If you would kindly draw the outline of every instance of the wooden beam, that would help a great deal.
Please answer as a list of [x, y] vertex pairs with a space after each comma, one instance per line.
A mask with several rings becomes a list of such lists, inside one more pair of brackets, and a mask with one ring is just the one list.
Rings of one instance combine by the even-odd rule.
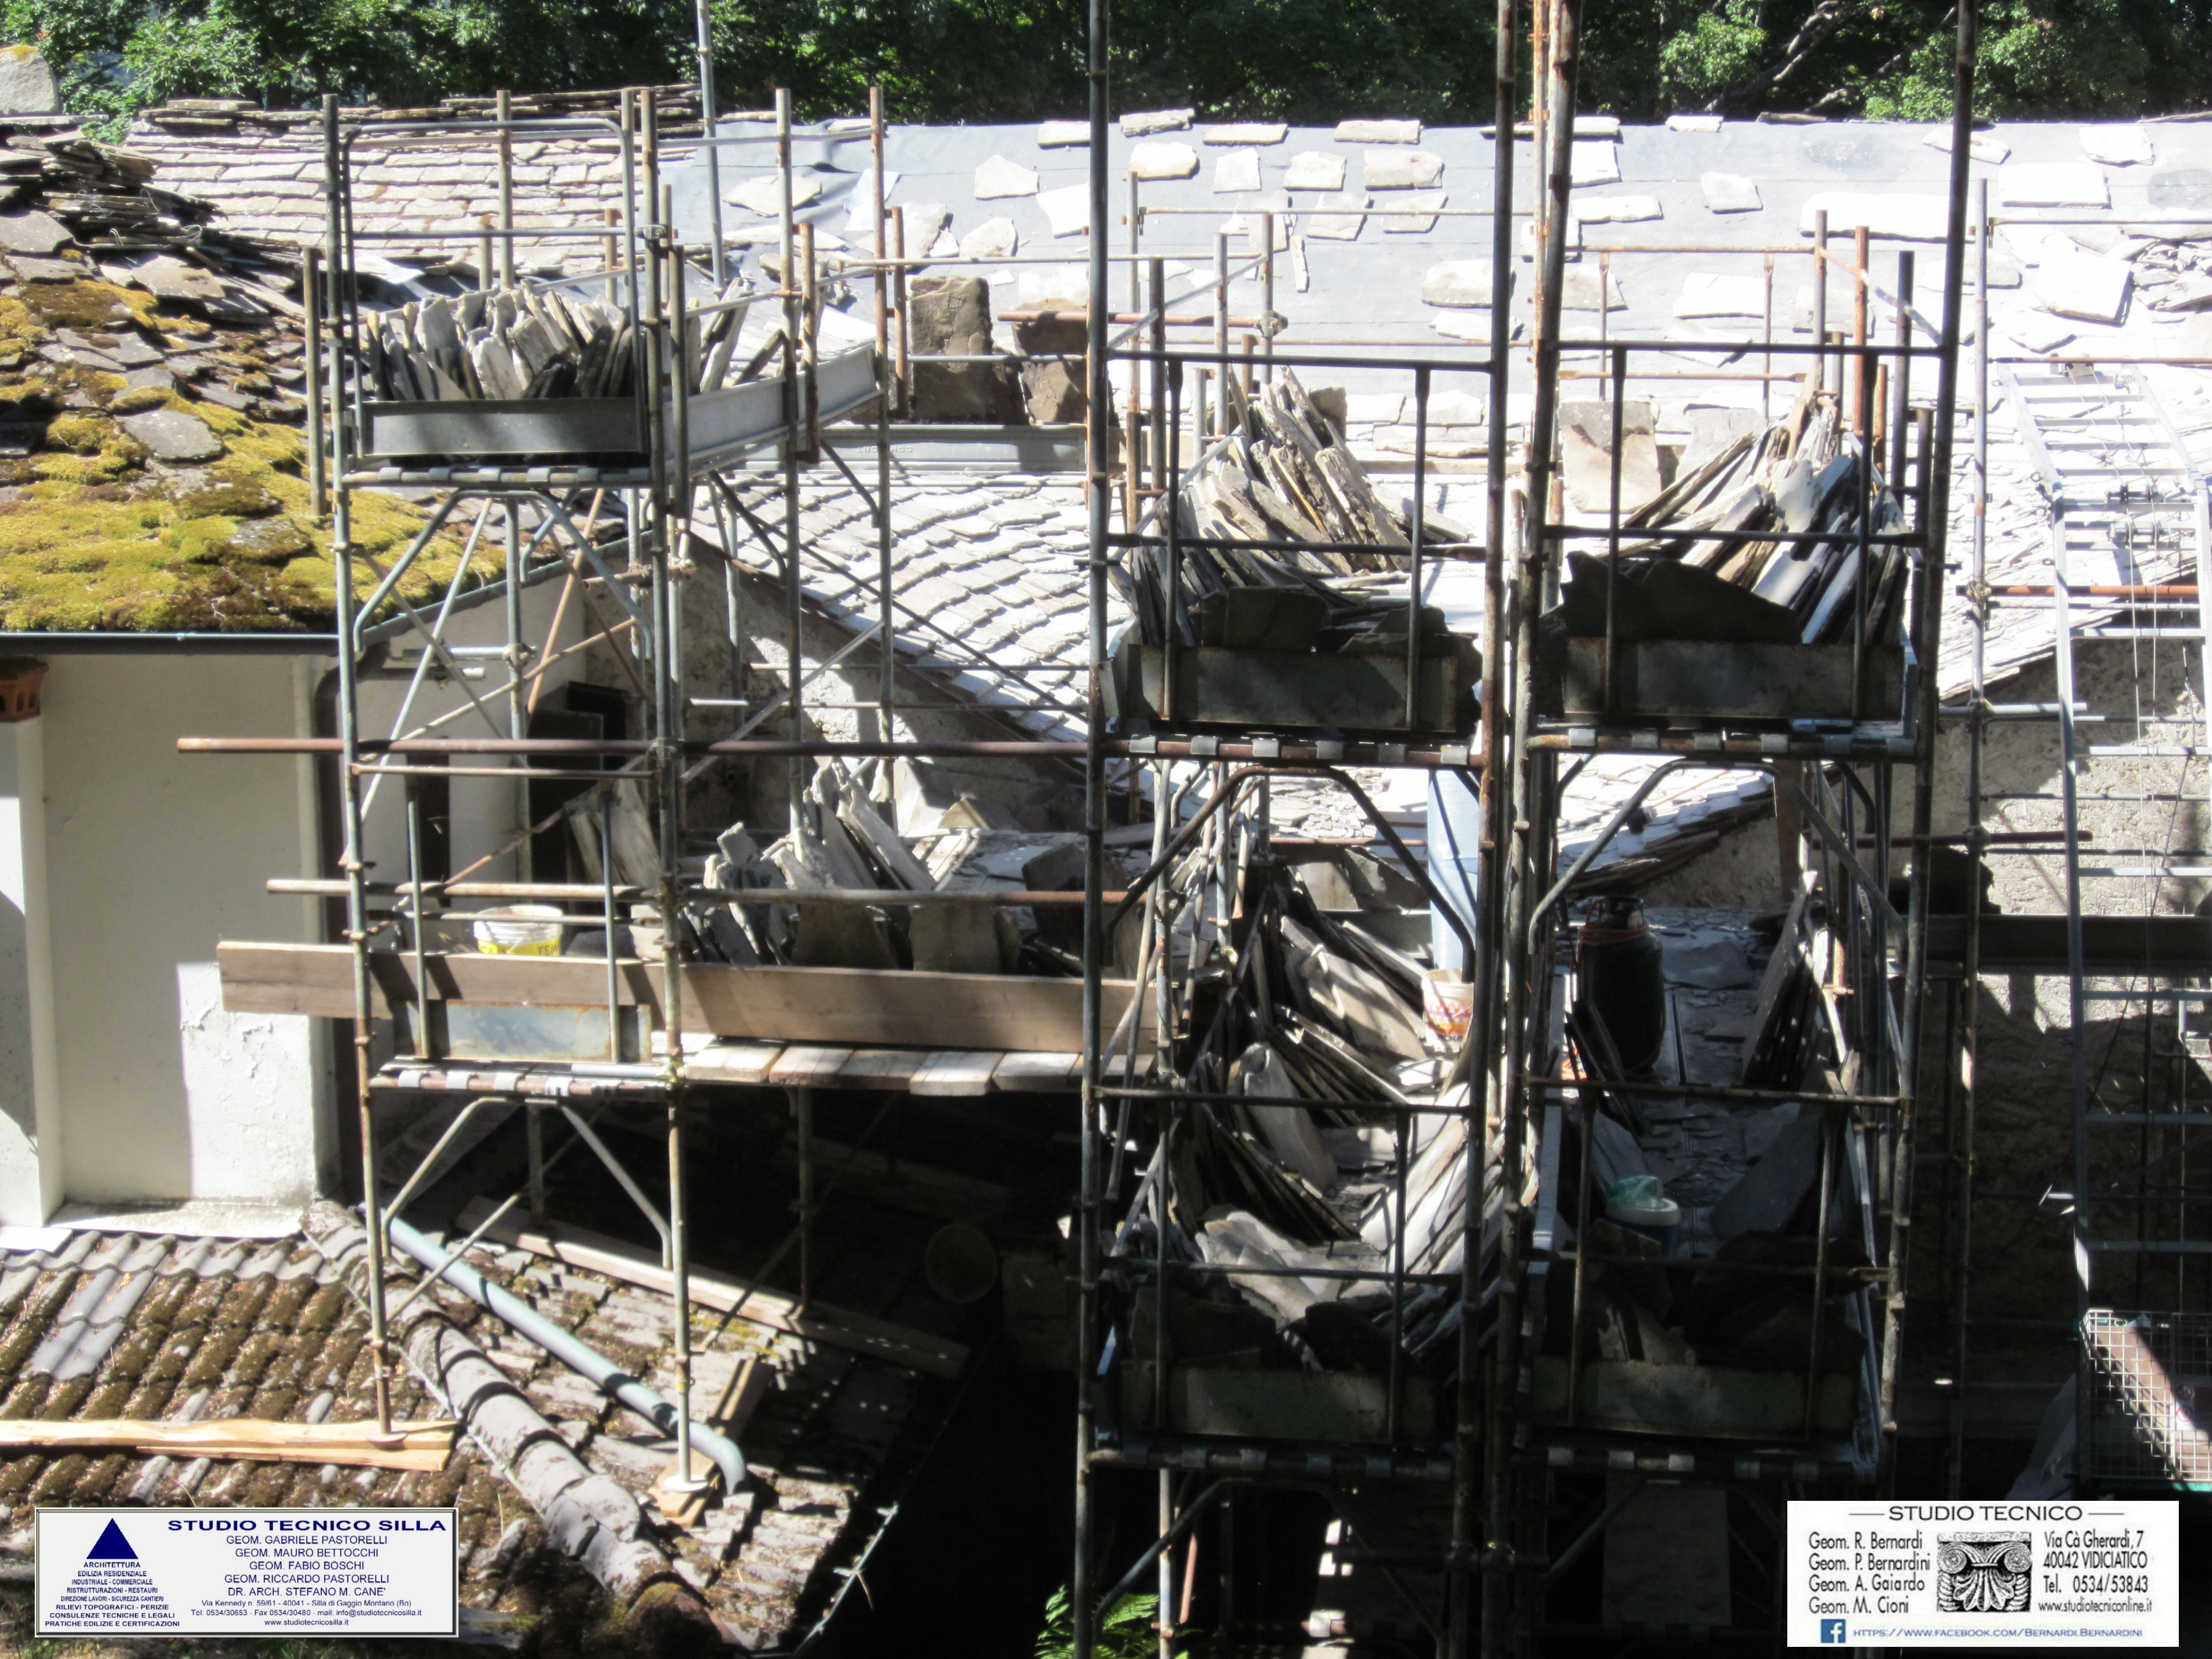
[[[746, 968], [701, 964], [686, 970], [687, 1014], [719, 1035], [836, 1045], [1033, 1051], [1081, 1048], [1082, 983], [1076, 979], [835, 968]], [[1133, 981], [1106, 981], [1103, 1018], [1109, 1030], [1119, 1021], [1134, 989]]]
[[1770, 1028], [1774, 1024], [1783, 994], [1805, 950], [1800, 930], [1811, 895], [1801, 888], [1790, 907], [1775, 945], [1761, 978], [1754, 1010], [1739, 1053], [1739, 1080], [1750, 1075], [1755, 1061], [1771, 1042]]
[[786, 1088], [808, 1088], [831, 1085], [841, 1068], [851, 1060], [854, 1051], [848, 1048], [802, 1045], [786, 1048], [768, 1073], [766, 1081], [769, 1086]]
[[932, 1053], [911, 1077], [910, 1091], [918, 1096], [981, 1096], [988, 1091], [994, 1073], [1005, 1057], [1003, 1053], [943, 1049]]
[[[1081, 981], [1074, 979], [833, 968], [767, 968], [699, 963], [684, 968], [685, 1023], [721, 1037], [852, 1047], [866, 1045], [1022, 1052], [1072, 1052], [1081, 1048]], [[354, 1011], [352, 951], [344, 946], [224, 941], [217, 945], [226, 1011], [350, 1018]], [[604, 1006], [606, 964], [594, 957], [528, 957], [453, 951], [427, 957], [431, 998], [512, 1006]], [[410, 1008], [416, 996], [412, 957], [398, 952], [372, 952], [373, 1010], [381, 1018]], [[649, 1008], [659, 1024], [659, 968], [641, 961], [617, 963], [622, 1000]], [[1130, 980], [1108, 980], [1103, 986], [1103, 1018], [1109, 1030], [1119, 1022], [1135, 988]]]
[[916, 1072], [929, 1056], [926, 1049], [864, 1048], [854, 1051], [841, 1067], [834, 1085], [838, 1088], [897, 1091], [905, 1091]]
[[773, 1043], [738, 1042], [727, 1044], [712, 1043], [696, 1048], [687, 1046], [684, 1059], [686, 1075], [702, 1081], [750, 1085], [763, 1085], [785, 1050]]
[[[1079, 1053], [1015, 1053], [1005, 1054], [991, 1077], [991, 1087], [999, 1091], [1058, 1091], [1079, 1088], [1082, 1074], [1082, 1055]], [[1151, 1058], [1147, 1055], [1139, 1067], [1139, 1075], [1149, 1073]]]
[[112, 1450], [223, 1461], [273, 1461], [437, 1472], [445, 1468], [454, 1443], [455, 1425], [449, 1421], [395, 1422], [391, 1435], [380, 1435], [374, 1422], [330, 1422], [309, 1424], [245, 1419], [225, 1419], [185, 1422], [120, 1419], [88, 1420], [0, 1420], [0, 1446], [13, 1450], [64, 1451]]
[[[955, 1378], [965, 1366], [969, 1351], [959, 1343], [817, 1302], [802, 1306], [793, 1297], [694, 1267], [689, 1275], [691, 1299], [700, 1305], [727, 1312], [759, 1325], [881, 1358], [928, 1374]], [[555, 1222], [528, 1225], [504, 1218], [485, 1231], [484, 1238], [649, 1290], [672, 1294], [672, 1279], [654, 1254], [594, 1232]], [[478, 1198], [464, 1209], [454, 1226], [459, 1233], [472, 1232], [493, 1210], [489, 1200]]]

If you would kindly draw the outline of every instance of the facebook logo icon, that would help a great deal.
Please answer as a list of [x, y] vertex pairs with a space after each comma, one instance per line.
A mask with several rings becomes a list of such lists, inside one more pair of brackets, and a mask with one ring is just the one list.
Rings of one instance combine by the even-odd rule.
[[1823, 1644], [1847, 1644], [1846, 1621], [1841, 1618], [1824, 1618], [1820, 1622], [1820, 1642]]

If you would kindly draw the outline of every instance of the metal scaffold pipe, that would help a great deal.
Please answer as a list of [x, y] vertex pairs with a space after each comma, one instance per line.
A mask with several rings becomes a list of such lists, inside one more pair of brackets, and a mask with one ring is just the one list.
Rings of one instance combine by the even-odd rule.
[[[1942, 325], [1932, 452], [1927, 463], [1926, 534], [1912, 642], [1916, 658], [1923, 665], [1914, 710], [1915, 738], [1911, 812], [1912, 871], [1907, 921], [1895, 1087], [1908, 1097], [1916, 1094], [1928, 968], [1928, 921], [1937, 721], [1941, 698], [1940, 653], [1961, 333], [1978, 17], [1978, 0], [1961, 0], [1957, 14]], [[1881, 1485], [1887, 1490], [1895, 1479], [1895, 1400], [1906, 1293], [1914, 1114], [1904, 1110], [1891, 1172], [1889, 1253], [1893, 1278], [1884, 1303], [1879, 1421], [1882, 1439]], [[2086, 1190], [2086, 1162], [2077, 1154], [2075, 1194]], [[2077, 902], [2069, 908], [2069, 935], [2079, 940], [2080, 913]], [[2075, 1056], [2077, 1079], [2086, 1059], [2079, 1041]], [[2076, 1221], [2087, 1206], [2077, 1198]]]
[[[392, 1243], [438, 1278], [459, 1290], [663, 1433], [676, 1435], [685, 1422], [672, 1402], [462, 1261], [447, 1259], [449, 1254], [407, 1223], [393, 1216], [386, 1224]], [[723, 1477], [727, 1493], [742, 1490], [747, 1480], [744, 1459], [737, 1443], [702, 1423], [689, 1422], [690, 1443], [710, 1458]]]
[[1108, 945], [1103, 902], [1108, 793], [1104, 759], [1110, 477], [1113, 441], [1108, 318], [1111, 307], [1107, 228], [1110, 207], [1109, 146], [1110, 0], [1088, 0], [1089, 152], [1086, 407], [1087, 609], [1086, 745], [1085, 754], [1085, 903], [1083, 908], [1082, 1079], [1079, 1097], [1079, 1188], [1076, 1218], [1078, 1269], [1074, 1552], [1070, 1585], [1073, 1635], [1072, 1659], [1092, 1659], [1097, 1618], [1093, 1592], [1095, 1509], [1091, 1462], [1097, 1408], [1090, 1357], [1099, 1313], [1100, 1124], [1103, 1028], [1102, 972]]
[[[1465, 1085], [1479, 1129], [1468, 1133], [1470, 1160], [1481, 1150], [1466, 1180], [1462, 1216], [1464, 1237], [1480, 1237], [1485, 1199], [1480, 1172], [1502, 1149], [1503, 1119], [1516, 1105], [1499, 1094], [1497, 1127], [1489, 1113], [1498, 1032], [1503, 898], [1498, 876], [1505, 840], [1504, 742], [1498, 688], [1504, 668], [1509, 512], [1510, 328], [1499, 326], [1493, 286], [1486, 491], [1484, 659], [1489, 666], [1482, 690], [1483, 766], [1478, 784], [1483, 831], [1478, 854], [1474, 924], [1478, 938], [1468, 964], [1476, 981], [1468, 1032], [1453, 1068], [1453, 1080]], [[1483, 1411], [1486, 1397], [1477, 1315], [1481, 1297], [1480, 1251], [1465, 1251], [1462, 1269], [1450, 1551], [1454, 1562], [1445, 1644], [1451, 1659], [1465, 1659], [1474, 1644], [1478, 1583], [1486, 1595], [1495, 1578], [1474, 1579], [1468, 1571], [1486, 1519], [1477, 1512], [1478, 1471], [1486, 1450]], [[1516, 0], [1498, 0], [1495, 29], [1492, 271], [1513, 269], [1512, 225], [1518, 12]]]
[[[358, 776], [348, 775], [340, 782], [348, 939], [354, 945], [354, 1068], [368, 1245], [370, 1341], [375, 1407], [380, 1430], [389, 1433], [392, 1421], [390, 1356], [384, 1287], [384, 1245], [376, 1195], [376, 1135], [370, 1083], [374, 1033], [369, 964], [362, 946], [368, 930], [362, 808]], [[334, 630], [339, 641], [337, 702], [338, 743], [348, 749], [357, 741], [360, 719], [349, 491], [340, 488], [333, 501], [332, 547], [337, 569], [334, 590]], [[334, 289], [329, 314], [351, 315], [353, 295], [338, 289], [351, 264], [344, 259], [343, 167], [337, 97], [327, 94], [322, 109], [326, 180], [326, 252]], [[330, 473], [342, 480], [346, 473], [346, 352], [332, 352]]]
[[695, 0], [695, 44], [702, 132], [710, 142], [702, 145], [708, 205], [709, 262], [717, 299], [727, 280], [719, 161], [720, 146], [713, 141], [718, 135], [718, 114], [714, 65], [711, 0]]
[[[1547, 868], [1543, 819], [1551, 762], [1528, 744], [1534, 705], [1535, 605], [1553, 550], [1542, 528], [1551, 510], [1553, 446], [1558, 410], [1560, 316], [1572, 175], [1572, 142], [1583, 0], [1537, 0], [1538, 16], [1547, 16], [1547, 76], [1538, 79], [1547, 118], [1536, 127], [1543, 230], [1534, 343], [1534, 398], [1526, 459], [1529, 526], [1521, 562], [1513, 666], [1511, 823], [1518, 878], [1511, 891], [1491, 901], [1511, 904], [1511, 921], [1499, 940], [1519, 946], [1534, 921], [1533, 872]], [[1527, 1115], [1516, 1085], [1528, 1057], [1524, 1036], [1532, 976], [1530, 963], [1518, 961], [1506, 989], [1499, 1116], [1503, 1204], [1498, 1267], [1498, 1304], [1488, 1382], [1484, 1461], [1486, 1505], [1481, 1630], [1483, 1659], [1506, 1659], [1515, 1640], [1515, 1469], [1511, 1446], [1522, 1370], [1519, 1207]], [[1510, 264], [1495, 267], [1501, 284]], [[1493, 319], [1501, 294], [1493, 287]], [[1500, 122], [1500, 146], [1510, 131]], [[1492, 336], [1508, 331], [1493, 322]]]
[[[1481, 769], [1484, 761], [1462, 745], [1275, 741], [1262, 750], [1259, 742], [1195, 738], [1174, 739], [1101, 738], [1095, 747], [1103, 756], [1231, 760], [1278, 759], [1288, 764], [1343, 763], [1364, 766]], [[783, 739], [690, 739], [674, 746], [686, 755], [726, 758], [829, 757], [994, 758], [1080, 761], [1095, 745], [1085, 740], [885, 741], [820, 739], [793, 742]], [[352, 751], [362, 756], [524, 756], [576, 760], [650, 757], [653, 747], [648, 740], [539, 738], [456, 738], [425, 737], [360, 740]], [[240, 756], [343, 755], [349, 752], [339, 738], [185, 738], [178, 739], [178, 752]]]

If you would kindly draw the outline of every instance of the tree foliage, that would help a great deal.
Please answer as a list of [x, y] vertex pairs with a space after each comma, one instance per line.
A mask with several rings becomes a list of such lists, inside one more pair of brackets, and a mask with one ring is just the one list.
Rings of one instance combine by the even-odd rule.
[[[173, 96], [236, 96], [277, 107], [306, 105], [324, 91], [398, 106], [504, 87], [526, 91], [690, 78], [694, 12], [682, 0], [0, 0], [10, 39], [40, 40], [60, 72], [71, 108], [112, 119]], [[1124, 107], [1194, 105], [1202, 114], [1325, 121], [1353, 113], [1418, 116], [1434, 123], [1487, 121], [1492, 111], [1493, 15], [1489, 6], [1416, 0], [1116, 0], [1113, 24], [1116, 103]], [[1802, 111], [1928, 121], [1948, 113], [1954, 12], [1948, 0], [1609, 0], [1587, 5], [1583, 106], [1647, 120], [1681, 109]], [[937, 121], [1022, 120], [1080, 113], [1085, 104], [1085, 0], [710, 0], [718, 80], [728, 105], [759, 106], [784, 85], [805, 115], [854, 112], [879, 82], [897, 119]], [[2212, 0], [1982, 0], [1976, 106], [1984, 117], [2117, 117], [2212, 106]]]
[[39, 41], [58, 71], [65, 100], [73, 111], [112, 119], [173, 97], [238, 97], [270, 107], [307, 106], [328, 90], [351, 100], [410, 106], [451, 94], [665, 81], [690, 75], [690, 9], [666, 0], [3, 0], [7, 39]]
[[[1151, 1595], [1123, 1595], [1109, 1608], [1094, 1632], [1093, 1652], [1101, 1659], [1152, 1659], [1159, 1650], [1156, 1625], [1158, 1598]], [[1069, 1590], [1063, 1586], [1050, 1595], [1045, 1611], [1045, 1625], [1036, 1644], [1036, 1659], [1069, 1659], [1074, 1646], [1073, 1602]]]

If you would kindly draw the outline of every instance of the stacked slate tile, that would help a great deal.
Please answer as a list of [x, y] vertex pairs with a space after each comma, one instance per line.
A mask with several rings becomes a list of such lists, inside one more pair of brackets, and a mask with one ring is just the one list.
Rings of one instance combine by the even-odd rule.
[[[417, 402], [622, 397], [637, 389], [638, 334], [626, 310], [608, 298], [557, 286], [526, 285], [412, 301], [365, 319], [366, 367], [376, 397]], [[696, 366], [692, 390], [702, 393], [754, 378], [779, 359], [775, 336], [746, 358], [735, 357], [745, 313], [742, 280], [732, 283], [720, 307], [691, 322], [687, 360]]]
[[[1270, 608], [1273, 634], [1282, 634], [1294, 615], [1309, 648], [1328, 652], [1364, 648], [1395, 629], [1402, 649], [1405, 622], [1404, 572], [1410, 545], [1408, 508], [1385, 501], [1345, 441], [1340, 424], [1320, 408], [1293, 373], [1285, 368], [1248, 398], [1230, 380], [1234, 428], [1210, 447], [1185, 476], [1175, 504], [1181, 538], [1177, 602], [1170, 616], [1165, 560], [1155, 550], [1115, 568], [1145, 645], [1163, 643], [1172, 626], [1183, 645], [1240, 643], [1220, 635], [1231, 619], [1255, 614], [1255, 602], [1228, 597], [1239, 590], [1273, 590], [1296, 596]], [[1433, 514], [1423, 523], [1423, 545], [1432, 551], [1471, 542], [1470, 532]]]

